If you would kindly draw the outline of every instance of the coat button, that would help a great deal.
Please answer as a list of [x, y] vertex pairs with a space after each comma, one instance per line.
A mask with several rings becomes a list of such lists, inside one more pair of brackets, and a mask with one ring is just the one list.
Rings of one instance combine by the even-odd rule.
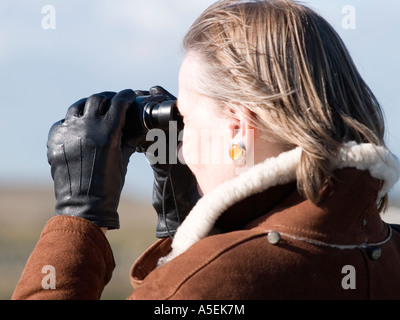
[[267, 238], [269, 242], [270, 243], [274, 245], [278, 244], [280, 242], [281, 238], [280, 234], [276, 231], [272, 231], [268, 233]]
[[372, 247], [368, 249], [368, 251], [370, 258], [374, 260], [378, 260], [381, 257], [382, 253], [382, 249], [378, 247]]

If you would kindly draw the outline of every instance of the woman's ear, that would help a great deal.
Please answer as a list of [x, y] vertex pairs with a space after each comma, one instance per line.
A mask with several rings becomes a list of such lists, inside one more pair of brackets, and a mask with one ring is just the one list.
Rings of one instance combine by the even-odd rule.
[[230, 110], [232, 111], [230, 112], [236, 116], [232, 116], [229, 122], [228, 128], [232, 139], [238, 135], [240, 135], [238, 137], [242, 138], [243, 141], [247, 140], [247, 136], [249, 135], [249, 130], [254, 130], [254, 128], [251, 124], [251, 111], [246, 108], [247, 107], [243, 107], [242, 106], [241, 111], [234, 110]]
[[232, 117], [231, 121], [229, 123], [230, 148], [229, 153], [231, 158], [238, 166], [248, 165], [252, 166], [254, 163], [254, 159], [253, 155], [254, 151], [254, 128], [250, 122], [250, 111], [246, 108], [243, 107], [241, 112], [238, 114], [236, 111], [236, 117]]
[[242, 110], [243, 110], [239, 116], [239, 123], [240, 137], [246, 147], [248, 151], [252, 150], [254, 147], [254, 137], [255, 129], [250, 120], [251, 118], [251, 111], [244, 107]]

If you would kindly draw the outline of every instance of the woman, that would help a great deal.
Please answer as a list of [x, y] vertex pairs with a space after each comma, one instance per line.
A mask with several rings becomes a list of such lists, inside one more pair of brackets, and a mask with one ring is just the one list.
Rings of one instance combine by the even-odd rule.
[[[202, 196], [172, 238], [160, 240], [145, 252], [132, 267], [131, 278], [134, 290], [129, 299], [400, 299], [400, 234], [391, 226], [382, 221], [380, 215], [387, 202], [387, 194], [400, 176], [400, 164], [385, 146], [383, 116], [378, 102], [357, 71], [343, 43], [329, 24], [309, 8], [288, 0], [238, 1], [219, 1], [206, 10], [194, 23], [184, 39], [185, 56], [179, 76], [179, 108], [185, 123], [182, 151], [183, 158], [195, 176]], [[111, 276], [113, 266], [112, 253], [99, 227], [112, 228], [99, 220], [108, 220], [108, 213], [95, 216], [102, 210], [99, 205], [91, 214], [70, 216], [71, 210], [62, 210], [47, 224], [16, 289], [13, 298], [98, 298]], [[112, 111], [120, 104], [121, 119], [111, 135], [118, 144], [124, 137], [120, 132], [125, 120], [124, 114], [131, 99], [125, 93], [110, 97]], [[57, 280], [58, 290], [42, 290], [40, 285], [41, 276], [37, 270], [43, 264], [54, 265], [61, 278]], [[130, 153], [126, 151], [120, 158], [106, 157], [122, 162], [125, 169]], [[211, 148], [209, 140], [217, 135], [220, 148]], [[53, 176], [57, 177], [57, 166], [52, 164]], [[79, 114], [75, 106], [69, 114]]]

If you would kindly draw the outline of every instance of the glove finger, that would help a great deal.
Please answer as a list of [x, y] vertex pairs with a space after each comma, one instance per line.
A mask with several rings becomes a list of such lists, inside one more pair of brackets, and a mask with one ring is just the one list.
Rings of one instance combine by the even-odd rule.
[[65, 119], [69, 119], [72, 117], [80, 117], [83, 113], [83, 112], [87, 98], [84, 98], [71, 105], [69, 108], [66, 115]]
[[103, 92], [101, 93], [95, 94], [89, 97], [86, 102], [83, 113], [84, 118], [85, 117], [95, 117], [102, 116], [106, 114], [110, 106], [110, 102], [111, 100], [116, 94], [115, 92]]
[[52, 125], [52, 126], [49, 131], [48, 136], [47, 147], [49, 147], [53, 142], [54, 144], [54, 136], [56, 135], [59, 128], [65, 121], [65, 119], [61, 119], [63, 120], [58, 121]]
[[136, 97], [137, 96], [146, 96], [150, 95], [150, 92], [149, 91], [139, 90], [135, 90]]
[[121, 91], [115, 95], [111, 102], [110, 108], [107, 113], [107, 117], [111, 119], [117, 126], [122, 128], [125, 125], [127, 112], [130, 106], [135, 103], [136, 98], [136, 94], [132, 89], [128, 89]]
[[48, 136], [47, 145], [46, 143], [47, 149], [47, 156], [48, 162], [50, 165], [57, 154], [59, 150], [60, 145], [62, 144], [62, 140], [61, 140], [63, 135], [62, 132], [61, 127], [65, 121], [64, 119], [53, 124], [49, 131]]
[[171, 100], [176, 100], [176, 97], [163, 88], [164, 87], [158, 86], [152, 86], [154, 87], [150, 88], [150, 94], [153, 95], [165, 95]]

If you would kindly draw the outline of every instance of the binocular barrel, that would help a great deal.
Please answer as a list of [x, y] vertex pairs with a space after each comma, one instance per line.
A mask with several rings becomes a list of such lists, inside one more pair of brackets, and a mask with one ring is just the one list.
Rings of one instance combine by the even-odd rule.
[[176, 121], [178, 125], [178, 129], [183, 129], [179, 127], [182, 122], [182, 118], [178, 110], [176, 100], [168, 100], [160, 103], [148, 103], [144, 106], [142, 120], [143, 118], [143, 124], [147, 130], [155, 129], [156, 128], [164, 130], [168, 130], [171, 121]]
[[138, 96], [135, 101], [135, 104], [130, 107], [127, 116], [127, 123], [125, 129], [125, 133], [135, 136], [146, 133], [153, 129], [160, 129], [168, 133], [170, 126], [170, 122], [174, 121], [178, 130], [183, 130], [183, 119], [178, 110], [176, 100], [171, 100], [164, 95], [153, 96], [149, 95], [150, 96]]

